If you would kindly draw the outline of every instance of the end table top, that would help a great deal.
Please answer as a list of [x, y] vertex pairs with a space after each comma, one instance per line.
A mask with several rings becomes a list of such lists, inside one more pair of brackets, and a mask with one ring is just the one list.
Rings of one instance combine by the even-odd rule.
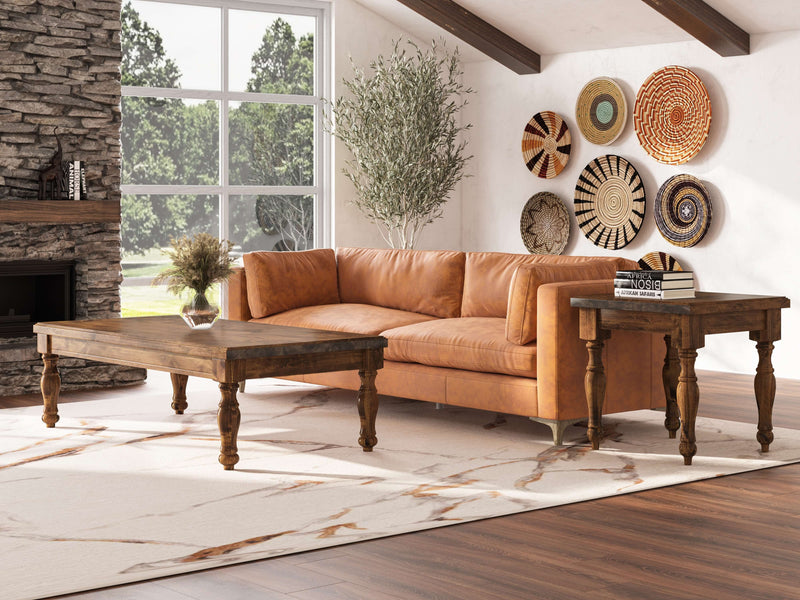
[[790, 300], [783, 296], [753, 295], [697, 291], [695, 298], [675, 299], [648, 299], [615, 297], [613, 293], [588, 295], [571, 298], [571, 306], [581, 308], [606, 309], [623, 311], [680, 314], [712, 314], [720, 312], [735, 312], [753, 310], [780, 309], [790, 307]]

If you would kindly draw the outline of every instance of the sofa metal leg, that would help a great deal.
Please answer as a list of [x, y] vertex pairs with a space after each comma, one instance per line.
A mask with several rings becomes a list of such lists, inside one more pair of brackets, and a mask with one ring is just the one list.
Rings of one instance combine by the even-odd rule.
[[437, 402], [436, 404], [435, 402], [435, 409], [440, 411], [443, 405], [442, 404]]
[[534, 417], [528, 417], [533, 421], [547, 425], [551, 428], [553, 435], [553, 441], [555, 446], [559, 446], [563, 445], [563, 435], [567, 426], [586, 420], [584, 419], [556, 420]]
[[239, 387], [238, 389], [239, 393], [244, 393], [245, 391], [246, 380], [242, 380], [244, 381], [239, 382]]

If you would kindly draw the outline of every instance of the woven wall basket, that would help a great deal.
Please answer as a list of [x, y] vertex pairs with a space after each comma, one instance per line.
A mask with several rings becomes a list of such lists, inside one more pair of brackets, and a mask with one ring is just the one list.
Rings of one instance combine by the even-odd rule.
[[525, 163], [528, 169], [537, 176], [543, 178], [552, 178], [558, 175], [568, 162], [571, 150], [571, 135], [565, 121], [556, 113], [549, 111], [545, 111], [535, 114], [525, 127], [522, 139], [522, 152]]
[[687, 174], [681, 174], [672, 177], [663, 184], [657, 194], [655, 204], [655, 218], [657, 226], [663, 237], [676, 246], [685, 247], [692, 247], [701, 241], [710, 226], [712, 215], [711, 203], [707, 190], [697, 178]]
[[624, 95], [620, 87], [612, 79], [605, 77], [599, 77], [588, 82], [580, 92], [576, 104], [576, 119], [580, 130], [587, 141], [600, 145], [609, 145], [618, 138], [624, 128], [627, 116], [627, 107]]
[[562, 254], [568, 242], [570, 233], [570, 220], [567, 208], [557, 195], [549, 192], [540, 192], [531, 197], [526, 203], [521, 215], [520, 226], [521, 237], [528, 251], [533, 254]]
[[606, 155], [597, 158], [590, 162], [581, 173], [575, 188], [574, 205], [578, 224], [585, 236], [597, 246], [612, 249], [619, 249], [630, 243], [640, 230], [644, 218], [646, 201], [644, 184], [635, 168], [624, 158], [614, 155]]
[[711, 103], [706, 89], [699, 77], [688, 69], [678, 66], [667, 66], [651, 74], [638, 91], [634, 111], [634, 125], [639, 142], [646, 152], [661, 163], [676, 165], [685, 163], [698, 153], [707, 140], [711, 119]]
[[683, 271], [682, 267], [675, 258], [668, 254], [663, 252], [654, 251], [645, 255], [637, 261], [642, 270], [654, 270], [677, 271]]

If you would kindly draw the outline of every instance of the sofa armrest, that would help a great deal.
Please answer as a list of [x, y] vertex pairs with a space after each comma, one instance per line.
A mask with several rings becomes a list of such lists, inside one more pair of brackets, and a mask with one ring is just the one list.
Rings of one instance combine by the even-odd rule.
[[571, 297], [589, 294], [613, 293], [613, 280], [586, 280], [579, 281], [559, 282], [541, 285], [537, 294], [537, 367], [538, 413], [540, 417], [554, 419], [566, 419], [579, 418], [587, 413], [584, 383], [588, 355], [584, 341], [579, 337], [579, 310], [570, 306]]
[[[588, 355], [585, 342], [579, 338], [579, 310], [570, 306], [570, 298], [575, 296], [613, 292], [613, 282], [608, 280], [594, 280], [553, 283], [540, 286], [537, 299], [537, 371], [538, 409], [540, 417], [560, 420], [582, 418], [588, 415], [584, 385]], [[602, 356], [607, 378], [604, 412], [610, 413], [649, 407], [654, 408], [664, 406], [665, 402], [661, 380], [664, 352], [663, 335], [632, 331], [614, 331], [610, 339], [606, 341]]]
[[228, 318], [232, 320], [248, 321], [252, 318], [249, 307], [247, 295], [245, 268], [236, 266], [233, 269], [233, 273], [228, 280]]

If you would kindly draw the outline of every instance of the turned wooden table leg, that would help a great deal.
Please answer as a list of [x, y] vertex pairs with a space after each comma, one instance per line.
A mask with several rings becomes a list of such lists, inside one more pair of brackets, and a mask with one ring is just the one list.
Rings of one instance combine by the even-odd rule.
[[604, 341], [608, 336], [607, 332], [600, 332], [596, 339], [588, 340], [586, 344], [589, 356], [585, 378], [585, 391], [587, 399], [589, 415], [588, 428], [588, 437], [594, 450], [598, 450], [603, 431], [602, 426], [602, 411], [604, 402], [606, 385], [606, 377], [602, 359], [602, 352], [604, 345]]
[[44, 407], [42, 420], [48, 428], [52, 428], [59, 419], [57, 404], [59, 398], [61, 383], [60, 375], [57, 368], [58, 359], [58, 355], [50, 354], [42, 354], [44, 366], [40, 384], [43, 398]]
[[188, 376], [174, 373], [170, 373], [173, 390], [173, 394], [171, 406], [176, 414], [183, 414], [188, 405], [187, 401], [186, 390], [188, 380]]
[[[373, 448], [377, 443], [375, 424], [379, 403], [375, 381], [377, 374], [377, 368], [366, 368], [359, 371], [361, 383], [358, 394], [357, 406], [360, 419], [360, 432], [358, 441], [364, 452], [371, 452]], [[371, 359], [365, 359], [365, 365], [370, 367], [374, 366]]]
[[684, 458], [684, 465], [691, 465], [693, 457], [696, 453], [695, 423], [699, 404], [699, 389], [695, 369], [695, 362], [697, 355], [696, 349], [691, 348], [679, 349], [680, 373], [677, 389], [677, 402], [680, 409], [682, 424], [681, 428], [680, 451]]
[[221, 447], [218, 461], [223, 465], [225, 470], [232, 470], [239, 460], [237, 444], [237, 437], [241, 416], [236, 395], [239, 383], [220, 383], [219, 387], [221, 394], [218, 413], [218, 424], [220, 433]]
[[662, 381], [665, 394], [666, 404], [666, 414], [664, 424], [668, 432], [670, 440], [676, 438], [676, 433], [680, 426], [680, 412], [677, 403], [677, 388], [680, 371], [680, 366], [677, 350], [673, 344], [671, 335], [664, 335], [664, 339], [666, 346], [666, 352], [664, 362], [662, 369]]
[[775, 437], [772, 431], [772, 413], [776, 389], [776, 381], [772, 364], [771, 357], [774, 346], [771, 341], [759, 341], [756, 345], [759, 357], [754, 384], [755, 393], [758, 410], [758, 430], [756, 438], [761, 445], [761, 452], [769, 452], [769, 446]]

